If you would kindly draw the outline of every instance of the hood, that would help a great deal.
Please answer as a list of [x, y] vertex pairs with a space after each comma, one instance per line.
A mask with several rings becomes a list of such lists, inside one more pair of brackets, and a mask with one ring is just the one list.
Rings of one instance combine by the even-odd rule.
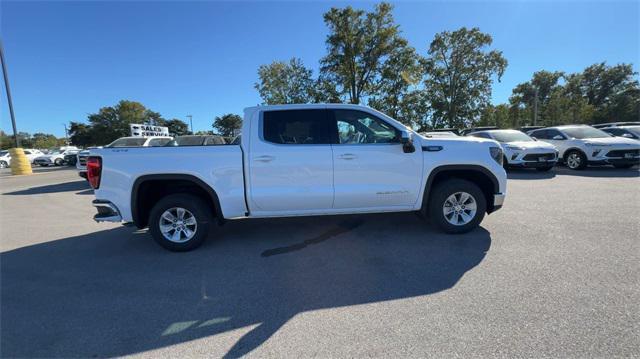
[[512, 142], [501, 143], [504, 147], [509, 146], [517, 147], [521, 148], [530, 149], [546, 149], [544, 150], [554, 149], [555, 151], [555, 146], [551, 144], [540, 141], [514, 141]]
[[52, 160], [56, 158], [61, 158], [64, 156], [61, 154], [53, 154], [49, 155], [41, 155], [35, 158], [37, 159], [39, 158]]
[[628, 145], [636, 147], [638, 146], [638, 141], [636, 140], [626, 138], [622, 137], [606, 137], [602, 138], [593, 138], [580, 140], [585, 143], [589, 143], [597, 145]]

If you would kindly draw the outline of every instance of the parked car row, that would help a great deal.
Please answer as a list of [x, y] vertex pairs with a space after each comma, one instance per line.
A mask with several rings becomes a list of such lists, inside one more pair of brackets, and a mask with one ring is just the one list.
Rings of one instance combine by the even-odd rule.
[[[464, 136], [478, 137], [492, 139], [500, 143], [504, 153], [504, 166], [506, 170], [511, 167], [534, 168], [540, 171], [549, 171], [559, 162], [574, 170], [579, 170], [591, 165], [611, 165], [617, 168], [629, 168], [640, 163], [640, 123], [626, 123], [613, 123], [590, 126], [586, 125], [569, 125], [549, 127], [535, 126], [529, 126], [517, 130], [488, 127], [466, 129], [461, 132]], [[456, 137], [458, 131], [454, 129], [443, 130], [423, 133], [425, 137]]]

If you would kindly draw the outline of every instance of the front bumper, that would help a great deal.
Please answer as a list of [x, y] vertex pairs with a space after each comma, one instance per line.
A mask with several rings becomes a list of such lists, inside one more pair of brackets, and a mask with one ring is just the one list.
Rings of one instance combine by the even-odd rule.
[[98, 213], [93, 217], [96, 222], [122, 222], [122, 217], [118, 209], [114, 204], [109, 201], [105, 200], [99, 200], [97, 199], [92, 201], [93, 206], [97, 209]]
[[497, 193], [499, 194], [494, 194], [493, 207], [493, 212], [499, 209], [503, 206], [504, 201], [506, 197], [506, 194], [502, 193]]
[[640, 150], [624, 148], [623, 149], [617, 148], [596, 148], [586, 154], [588, 155], [588, 164], [593, 165], [631, 165], [640, 164]]
[[552, 167], [558, 162], [558, 153], [555, 151], [544, 151], [540, 152], [540, 150], [535, 151], [527, 150], [519, 151], [511, 150], [506, 154], [508, 165], [509, 167], [531, 168]]

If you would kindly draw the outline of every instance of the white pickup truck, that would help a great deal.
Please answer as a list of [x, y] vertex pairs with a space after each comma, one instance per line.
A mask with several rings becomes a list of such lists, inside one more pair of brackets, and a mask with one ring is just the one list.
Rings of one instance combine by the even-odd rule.
[[92, 149], [87, 162], [87, 178], [95, 191], [96, 221], [132, 222], [139, 228], [147, 227], [155, 240], [168, 250], [181, 251], [193, 249], [203, 242], [213, 221], [223, 223], [227, 220], [254, 218], [412, 211], [420, 212], [446, 233], [465, 233], [477, 227], [485, 215], [502, 207], [506, 192], [506, 174], [502, 166], [503, 155], [500, 145], [493, 140], [466, 137], [428, 138], [418, 135], [390, 117], [367, 107], [341, 104], [311, 104], [250, 107], [245, 110], [240, 144], [205, 146]]

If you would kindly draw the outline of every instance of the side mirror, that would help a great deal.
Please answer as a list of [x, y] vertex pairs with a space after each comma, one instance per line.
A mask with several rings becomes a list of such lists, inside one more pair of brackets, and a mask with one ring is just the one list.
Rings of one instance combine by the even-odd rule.
[[415, 152], [415, 147], [413, 144], [412, 134], [408, 131], [403, 130], [401, 133], [400, 142], [403, 146], [403, 152], [406, 153], [411, 153]]
[[621, 135], [623, 136], [621, 137], [632, 138], [634, 137], [632, 135], [628, 133], [625, 133]]
[[538, 141], [539, 140], [535, 137], [531, 137], [534, 141]]
[[551, 139], [556, 140], [564, 140], [564, 137], [560, 135], [556, 135]]

